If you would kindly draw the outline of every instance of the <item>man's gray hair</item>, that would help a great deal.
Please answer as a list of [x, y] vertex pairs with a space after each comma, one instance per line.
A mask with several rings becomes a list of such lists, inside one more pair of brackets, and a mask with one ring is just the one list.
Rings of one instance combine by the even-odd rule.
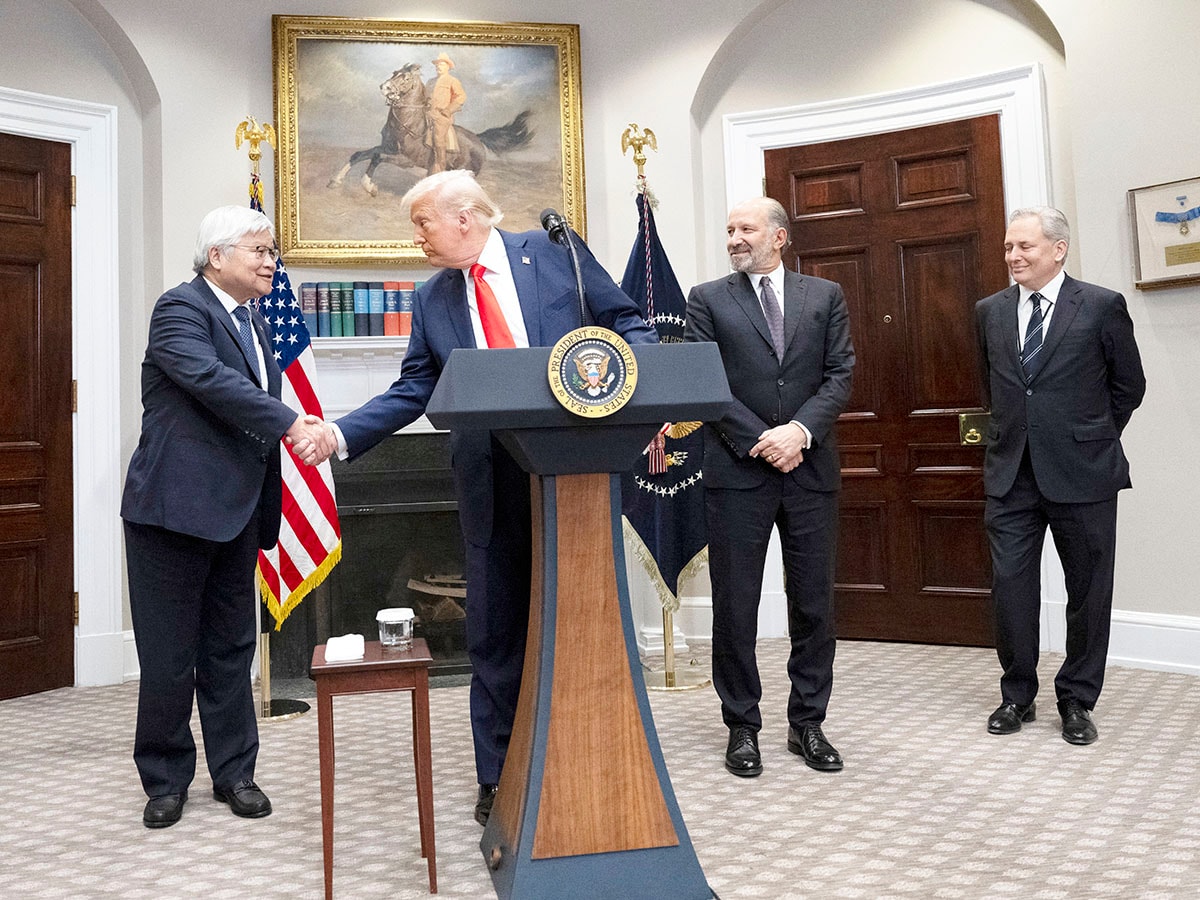
[[202, 220], [198, 232], [194, 253], [193, 270], [200, 275], [208, 265], [210, 249], [217, 248], [224, 255], [247, 234], [268, 231], [274, 243], [274, 228], [270, 219], [261, 212], [246, 206], [223, 206], [210, 211]]
[[1070, 226], [1064, 213], [1055, 208], [1047, 206], [1034, 206], [1014, 210], [1009, 217], [1009, 225], [1021, 218], [1034, 217], [1039, 219], [1044, 235], [1053, 242], [1063, 241], [1070, 247]]
[[471, 171], [458, 169], [439, 172], [421, 179], [401, 198], [401, 209], [406, 213], [418, 202], [432, 194], [435, 209], [443, 215], [455, 215], [463, 211], [469, 212], [482, 224], [489, 227], [497, 225], [503, 217], [502, 212], [478, 183]]

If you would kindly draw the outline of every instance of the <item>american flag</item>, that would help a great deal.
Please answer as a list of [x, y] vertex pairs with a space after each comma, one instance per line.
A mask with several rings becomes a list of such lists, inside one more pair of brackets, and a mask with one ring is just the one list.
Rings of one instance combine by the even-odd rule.
[[[297, 459], [287, 444], [282, 442], [282, 519], [278, 545], [259, 554], [257, 572], [260, 590], [278, 630], [285, 618], [313, 588], [320, 584], [341, 558], [341, 538], [330, 463], [309, 468]], [[258, 309], [271, 327], [274, 356], [282, 371], [282, 400], [297, 411], [324, 417], [316, 391], [315, 362], [309, 333], [281, 259], [275, 272], [272, 293], [257, 300]]]

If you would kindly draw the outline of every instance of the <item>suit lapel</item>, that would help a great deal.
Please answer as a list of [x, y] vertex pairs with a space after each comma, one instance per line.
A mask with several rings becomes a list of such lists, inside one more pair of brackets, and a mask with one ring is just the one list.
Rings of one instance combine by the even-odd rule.
[[526, 331], [530, 346], [543, 346], [543, 340], [541, 332], [542, 319], [541, 310], [541, 297], [538, 287], [536, 256], [528, 250], [526, 240], [523, 236], [501, 231], [500, 234], [507, 252], [511, 273], [521, 308]]
[[1030, 381], [1034, 380], [1050, 363], [1055, 352], [1082, 305], [1082, 293], [1076, 281], [1066, 276], [1060, 289], [1044, 338], [1041, 354], [1043, 359]]
[[1005, 357], [1024, 378], [1024, 371], [1020, 354], [1020, 345], [1017, 310], [1020, 294], [1018, 286], [1014, 284], [1008, 288], [1000, 306], [1000, 324]]
[[[226, 331], [239, 351], [247, 367], [247, 373], [261, 388], [257, 357], [248, 355], [232, 317], [216, 296], [203, 276], [197, 275], [192, 284], [208, 306], [210, 313]], [[270, 345], [263, 329], [261, 319], [253, 309], [248, 307], [251, 313], [251, 324], [258, 335], [264, 350], [264, 356], [268, 354]]]
[[730, 294], [768, 346], [773, 347], [768, 325], [755, 289], [750, 280], [750, 276], [744, 273], [735, 273], [729, 277], [727, 284]]
[[[475, 335], [471, 320], [467, 301], [464, 271], [457, 269], [445, 269], [444, 274], [445, 280], [440, 292], [444, 298], [443, 302], [451, 325], [454, 332], [457, 345], [466, 348], [476, 348]], [[433, 314], [438, 314], [435, 308]]]
[[797, 274], [785, 269], [784, 276], [784, 356], [792, 344], [802, 319], [807, 300], [807, 282]]

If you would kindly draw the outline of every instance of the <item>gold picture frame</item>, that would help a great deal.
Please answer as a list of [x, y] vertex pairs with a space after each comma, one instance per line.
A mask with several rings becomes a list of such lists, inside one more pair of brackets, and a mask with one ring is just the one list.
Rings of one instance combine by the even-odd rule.
[[452, 116], [458, 151], [447, 149], [447, 168], [479, 166], [477, 179], [505, 214], [504, 227], [518, 231], [540, 227], [540, 212], [548, 207], [560, 210], [578, 233], [586, 237], [578, 24], [419, 22], [331, 17], [276, 15], [272, 17], [276, 131], [276, 205], [278, 246], [288, 263], [315, 265], [425, 263], [425, 257], [411, 240], [412, 225], [400, 212], [400, 198], [435, 162], [433, 121], [427, 117], [428, 95], [445, 66], [434, 66], [435, 59], [449, 60], [457, 92], [466, 94], [465, 104]]
[[1200, 178], [1191, 178], [1128, 190], [1128, 203], [1132, 234], [1135, 269], [1135, 288], [1146, 290], [1200, 283]]

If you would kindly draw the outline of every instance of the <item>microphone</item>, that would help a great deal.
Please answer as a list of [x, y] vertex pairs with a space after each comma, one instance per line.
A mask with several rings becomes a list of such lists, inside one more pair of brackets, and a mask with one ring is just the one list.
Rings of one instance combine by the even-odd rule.
[[560, 244], [565, 244], [568, 239], [566, 234], [568, 229], [567, 223], [554, 209], [548, 208], [541, 211], [540, 220], [542, 226], [548, 233], [551, 240]]
[[575, 278], [576, 293], [579, 304], [580, 327], [584, 326], [588, 320], [585, 290], [578, 254], [569, 227], [562, 217], [554, 209], [548, 208], [541, 211], [540, 218], [542, 226], [547, 232], [551, 240], [566, 247], [570, 257]]

